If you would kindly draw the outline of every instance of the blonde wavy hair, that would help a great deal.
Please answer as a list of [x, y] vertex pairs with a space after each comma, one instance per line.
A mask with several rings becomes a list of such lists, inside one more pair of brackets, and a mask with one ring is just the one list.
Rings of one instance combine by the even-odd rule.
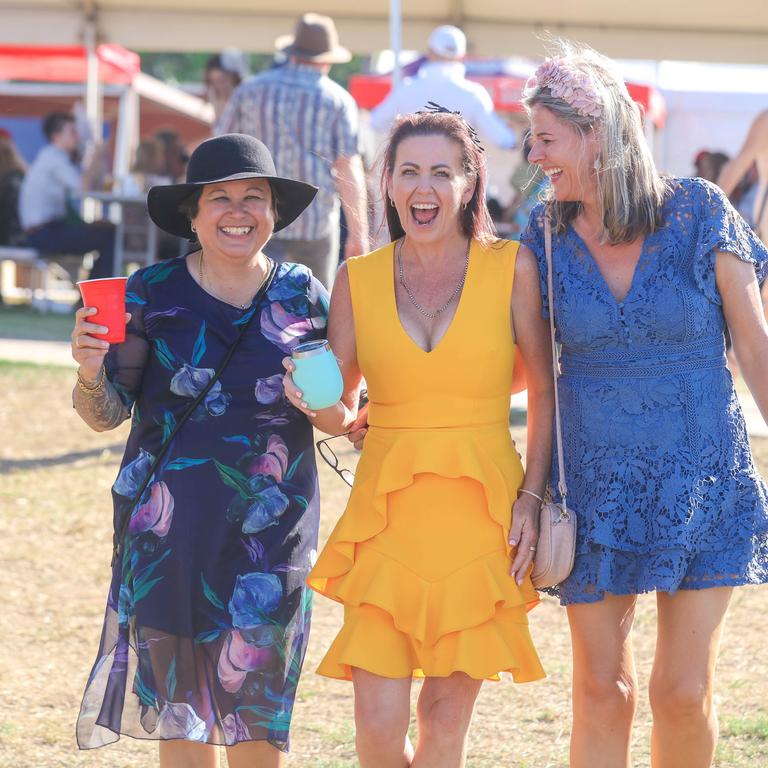
[[[611, 61], [587, 46], [559, 39], [552, 57], [564, 62], [568, 69], [586, 77], [599, 104], [599, 117], [589, 115], [563, 98], [554, 96], [548, 85], [539, 85], [534, 77], [524, 90], [522, 102], [530, 117], [534, 105], [545, 107], [579, 133], [586, 147], [586, 140], [594, 135], [599, 148], [596, 164], [597, 200], [601, 215], [602, 227], [601, 240], [613, 244], [630, 242], [660, 227], [662, 205], [668, 186], [657, 170], [644, 135], [640, 109], [630, 96], [623, 80], [616, 72]], [[582, 209], [579, 201], [556, 201], [550, 189], [545, 196], [555, 231], [562, 231]]]

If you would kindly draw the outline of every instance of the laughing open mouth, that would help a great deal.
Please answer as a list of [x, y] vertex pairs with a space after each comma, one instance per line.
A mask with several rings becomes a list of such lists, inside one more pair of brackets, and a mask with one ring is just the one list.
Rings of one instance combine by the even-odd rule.
[[411, 215], [418, 226], [426, 226], [432, 223], [438, 215], [439, 207], [436, 203], [418, 203], [411, 206]]

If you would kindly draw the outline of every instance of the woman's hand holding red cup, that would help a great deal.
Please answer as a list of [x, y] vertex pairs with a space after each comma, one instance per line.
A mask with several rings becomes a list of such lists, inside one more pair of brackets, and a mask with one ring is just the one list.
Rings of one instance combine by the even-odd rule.
[[[97, 308], [91, 307], [84, 307], [76, 311], [76, 322], [71, 337], [71, 347], [72, 357], [79, 365], [81, 378], [87, 382], [97, 382], [103, 362], [110, 345], [107, 341], [97, 338], [91, 334], [104, 334], [108, 331], [105, 326], [90, 322], [88, 318], [98, 312]], [[125, 320], [126, 324], [130, 319], [130, 313], [125, 313]]]

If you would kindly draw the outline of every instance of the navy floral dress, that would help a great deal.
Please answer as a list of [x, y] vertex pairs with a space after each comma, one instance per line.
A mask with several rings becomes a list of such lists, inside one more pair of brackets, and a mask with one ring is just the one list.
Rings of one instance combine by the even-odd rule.
[[137, 271], [129, 280], [127, 302], [131, 316], [126, 343], [112, 346], [106, 358], [107, 375], [132, 412], [132, 428], [113, 493], [115, 524], [127, 511], [164, 439], [219, 365], [247, 317], [256, 314], [224, 374], [176, 436], [130, 519], [127, 541], [113, 569], [100, 648], [86, 688], [77, 725], [79, 747], [97, 747], [117, 740], [121, 734], [150, 739], [184, 739], [222, 745], [264, 739], [283, 751], [288, 749], [291, 713], [308, 637], [312, 598], [304, 580], [315, 559], [319, 512], [318, 487], [311, 426], [283, 397], [281, 360], [298, 343], [323, 336], [327, 317], [327, 292], [304, 266], [281, 263], [267, 295], [244, 312], [212, 297], [193, 280], [182, 257]]
[[[753, 265], [761, 281], [768, 270], [768, 252], [716, 186], [698, 179], [670, 179], [660, 229], [646, 237], [629, 292], [621, 302], [614, 298], [583, 241], [570, 225], [552, 239], [555, 318], [561, 350], [560, 397], [569, 503], [578, 516], [577, 552], [573, 572], [555, 591], [563, 604], [601, 601], [605, 593], [624, 594], [768, 582], [768, 489], [754, 466], [743, 416], [726, 363], [722, 303], [715, 280], [716, 252], [724, 250]], [[544, 242], [544, 205], [535, 207], [521, 240], [538, 258], [545, 317], [548, 312]], [[557, 487], [557, 466], [553, 467], [550, 488]]]

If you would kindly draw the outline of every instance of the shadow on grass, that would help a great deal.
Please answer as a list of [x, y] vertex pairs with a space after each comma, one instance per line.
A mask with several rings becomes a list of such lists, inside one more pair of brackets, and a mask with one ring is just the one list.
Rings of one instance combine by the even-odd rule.
[[124, 443], [118, 443], [110, 446], [100, 447], [88, 450], [68, 453], [54, 456], [34, 457], [23, 459], [0, 459], [0, 474], [59, 466], [73, 463], [85, 459], [101, 457], [104, 453], [121, 455], [124, 448]]

